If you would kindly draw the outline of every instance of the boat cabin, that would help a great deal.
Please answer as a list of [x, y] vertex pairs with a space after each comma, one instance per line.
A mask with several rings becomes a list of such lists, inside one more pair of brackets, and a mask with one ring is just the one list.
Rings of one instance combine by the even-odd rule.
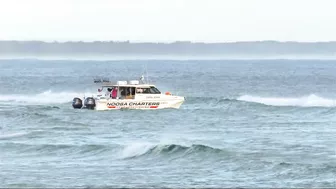
[[119, 81], [115, 84], [109, 83], [103, 83], [101, 89], [98, 89], [98, 92], [102, 92], [106, 94], [101, 94], [100, 97], [110, 98], [115, 99], [134, 99], [136, 95], [151, 94], [161, 94], [161, 92], [154, 86], [156, 85], [144, 84], [140, 84], [138, 80], [128, 81]]

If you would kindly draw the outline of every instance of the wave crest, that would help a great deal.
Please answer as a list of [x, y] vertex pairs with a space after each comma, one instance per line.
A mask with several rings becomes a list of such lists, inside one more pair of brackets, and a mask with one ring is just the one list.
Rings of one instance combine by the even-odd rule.
[[241, 101], [257, 103], [273, 106], [288, 106], [309, 107], [336, 107], [336, 100], [332, 99], [329, 99], [317, 96], [318, 95], [311, 94], [311, 95], [295, 98], [272, 97], [263, 97], [247, 95], [240, 96], [237, 100]]
[[209, 153], [214, 152], [220, 152], [223, 150], [200, 144], [193, 144], [190, 146], [186, 146], [175, 144], [158, 144], [158, 145], [146, 143], [135, 143], [137, 144], [132, 144], [125, 147], [122, 152], [121, 154], [122, 158], [126, 159], [133, 158], [145, 155], [161, 155], [174, 154], [183, 153], [188, 154], [205, 152]]

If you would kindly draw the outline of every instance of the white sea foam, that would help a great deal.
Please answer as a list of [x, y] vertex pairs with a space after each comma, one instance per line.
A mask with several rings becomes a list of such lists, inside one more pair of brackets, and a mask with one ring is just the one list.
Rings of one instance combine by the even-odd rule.
[[241, 96], [236, 100], [242, 101], [258, 103], [274, 106], [289, 106], [310, 107], [336, 107], [336, 99], [331, 99], [325, 98], [312, 94], [311, 95], [294, 98], [274, 97], [265, 97], [246, 95]]
[[1, 95], [0, 96], [0, 101], [5, 102], [16, 102], [34, 104], [59, 104], [64, 103], [71, 102], [74, 97], [77, 97], [82, 98], [85, 96], [91, 96], [93, 95], [88, 93], [68, 92], [54, 92], [50, 90], [37, 94], [26, 94], [28, 95], [21, 94]]
[[18, 132], [14, 133], [0, 133], [0, 140], [3, 139], [9, 139], [23, 136], [29, 134], [29, 132]]
[[135, 142], [137, 143], [132, 143], [128, 145], [122, 150], [121, 154], [121, 158], [129, 158], [133, 157], [140, 156], [146, 153], [155, 146], [154, 144], [143, 142]]

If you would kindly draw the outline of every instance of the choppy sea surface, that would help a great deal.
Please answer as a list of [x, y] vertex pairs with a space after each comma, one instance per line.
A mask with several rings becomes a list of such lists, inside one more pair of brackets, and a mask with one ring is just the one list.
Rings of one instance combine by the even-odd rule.
[[[336, 60], [193, 60], [103, 61], [23, 60], [0, 60], [0, 187], [336, 187]], [[145, 69], [148, 73], [149, 79], [163, 92], [169, 91], [174, 94], [185, 96], [186, 100], [180, 109], [104, 111], [78, 110], [72, 108], [71, 102], [74, 96], [84, 97], [94, 94], [99, 87], [92, 82], [96, 76], [108, 77], [112, 80], [127, 80], [139, 78]]]

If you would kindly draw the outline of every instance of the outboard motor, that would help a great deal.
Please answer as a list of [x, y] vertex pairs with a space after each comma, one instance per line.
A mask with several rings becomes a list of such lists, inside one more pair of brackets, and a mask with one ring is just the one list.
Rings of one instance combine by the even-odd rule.
[[88, 97], [87, 99], [86, 97], [84, 104], [87, 109], [94, 109], [96, 105], [95, 103], [95, 99], [92, 97]]
[[82, 100], [81, 99], [76, 97], [75, 99], [74, 97], [72, 104], [73, 108], [77, 109], [81, 109], [83, 105], [82, 102]]

